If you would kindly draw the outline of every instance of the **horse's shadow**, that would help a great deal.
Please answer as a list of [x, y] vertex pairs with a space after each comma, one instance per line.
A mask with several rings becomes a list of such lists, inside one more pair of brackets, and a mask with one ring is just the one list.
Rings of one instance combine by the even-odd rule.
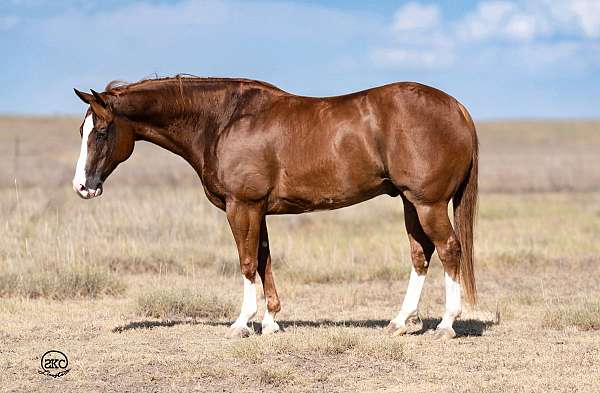
[[[380, 329], [386, 327], [390, 320], [371, 319], [365, 320], [343, 320], [337, 321], [326, 319], [321, 320], [282, 320], [277, 322], [283, 332], [288, 328], [293, 327], [346, 327]], [[229, 326], [233, 322], [217, 321], [211, 321], [175, 319], [176, 320], [145, 320], [129, 322], [128, 324], [118, 326], [112, 329], [112, 333], [121, 333], [132, 330], [137, 330], [150, 329], [164, 327], [171, 327], [179, 325]], [[476, 319], [456, 320], [453, 326], [457, 337], [473, 337], [482, 336], [483, 332], [492, 326], [498, 324], [498, 321], [484, 321]], [[415, 335], [423, 335], [434, 330], [436, 326], [440, 323], [441, 319], [437, 318], [426, 318], [422, 320], [422, 329], [410, 334]], [[253, 322], [252, 327], [256, 334], [260, 334], [262, 329], [260, 322]]]
[[[492, 326], [496, 325], [500, 322], [496, 320], [462, 319], [454, 321], [453, 327], [457, 337], [475, 337], [482, 336], [484, 331], [488, 330]], [[412, 334], [418, 335], [422, 335], [435, 330], [436, 326], [441, 322], [441, 318], [426, 318], [422, 320], [423, 325], [422, 329]]]

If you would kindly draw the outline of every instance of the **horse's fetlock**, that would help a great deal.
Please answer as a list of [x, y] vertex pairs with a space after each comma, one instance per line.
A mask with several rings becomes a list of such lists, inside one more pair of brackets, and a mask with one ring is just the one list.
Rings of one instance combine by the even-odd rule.
[[269, 297], [267, 301], [267, 308], [269, 312], [269, 313], [273, 314], [278, 313], [281, 309], [281, 304], [279, 300], [280, 299]]
[[423, 251], [424, 250], [418, 249], [411, 251], [411, 257], [413, 262], [413, 266], [418, 275], [423, 275], [427, 273], [429, 263], [428, 262]]
[[420, 276], [426, 275], [428, 270], [428, 264], [429, 263], [425, 262], [422, 264], [414, 264], [413, 266], [416, 273]]

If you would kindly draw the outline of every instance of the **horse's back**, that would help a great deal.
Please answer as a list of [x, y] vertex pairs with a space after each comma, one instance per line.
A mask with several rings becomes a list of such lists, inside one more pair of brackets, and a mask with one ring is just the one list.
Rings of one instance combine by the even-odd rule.
[[[427, 202], [451, 198], [463, 179], [469, 168], [476, 139], [472, 121], [465, 108], [453, 97], [435, 88], [412, 82], [402, 82], [383, 86], [347, 95], [320, 99], [310, 99], [302, 104], [309, 114], [302, 124], [299, 134], [303, 139], [311, 142], [298, 146], [291, 134], [289, 144], [290, 150], [303, 152], [303, 169], [321, 171], [329, 176], [316, 176], [310, 178], [334, 179], [342, 174], [347, 178], [357, 179], [343, 184], [354, 185], [362, 193], [366, 187], [375, 192], [393, 193], [384, 182], [389, 179], [398, 191], [405, 191]], [[323, 170], [323, 163], [331, 162], [329, 170]], [[284, 154], [283, 157], [294, 157], [294, 154]]]
[[238, 124], [221, 157], [225, 162], [226, 188], [235, 188], [235, 192], [243, 192], [253, 199], [268, 198], [271, 213], [299, 212], [320, 209], [331, 209], [351, 205], [384, 193], [393, 194], [406, 190], [424, 198], [446, 197], [461, 181], [470, 161], [471, 134], [457, 101], [439, 90], [415, 83], [397, 83], [342, 96], [322, 98], [301, 97], [290, 95], [277, 98], [269, 108], [258, 115], [249, 117]]

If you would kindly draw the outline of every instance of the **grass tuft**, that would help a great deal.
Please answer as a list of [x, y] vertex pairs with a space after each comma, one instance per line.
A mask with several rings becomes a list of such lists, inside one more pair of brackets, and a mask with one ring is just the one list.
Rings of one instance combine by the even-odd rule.
[[16, 273], [12, 272], [0, 275], [0, 297], [44, 298], [58, 300], [73, 298], [94, 298], [104, 295], [121, 295], [127, 287], [120, 278], [106, 270], [92, 267], [68, 267], [61, 269]]
[[144, 316], [156, 318], [184, 318], [188, 317], [193, 318], [228, 319], [234, 315], [234, 305], [221, 299], [215, 295], [209, 295], [191, 291], [187, 290], [159, 290], [152, 292], [143, 294], [138, 297], [137, 304], [138, 313]]
[[230, 350], [230, 354], [234, 357], [250, 363], [257, 364], [261, 363], [264, 359], [271, 358], [275, 355], [283, 355], [296, 356], [300, 354], [307, 356], [319, 355], [324, 356], [336, 356], [344, 354], [352, 354], [372, 359], [383, 360], [404, 361], [406, 358], [403, 346], [400, 340], [376, 334], [371, 334], [349, 328], [330, 328], [311, 332], [289, 332], [285, 334], [270, 337], [254, 336], [234, 343]]
[[334, 355], [346, 352], [361, 346], [364, 341], [364, 337], [355, 332], [345, 329], [327, 329], [322, 335], [315, 337], [315, 339], [307, 342], [308, 345], [312, 352], [316, 352], [328, 355]]
[[361, 282], [373, 280], [394, 281], [403, 280], [408, 278], [410, 273], [410, 264], [399, 261], [394, 264], [379, 264], [366, 262], [360, 265], [354, 265], [351, 263], [341, 263], [321, 264], [317, 263], [309, 264], [303, 267], [297, 267], [294, 265], [285, 265], [283, 270], [280, 273], [294, 282], [305, 284], [324, 284], [350, 282]]
[[182, 273], [184, 270], [180, 264], [172, 258], [162, 258], [158, 256], [152, 256], [143, 258], [138, 256], [131, 258], [126, 258], [119, 256], [106, 259], [105, 263], [113, 271], [117, 273], [139, 274], [150, 273], [163, 273], [167, 272]]
[[268, 365], [260, 367], [258, 377], [259, 377], [259, 381], [262, 385], [279, 386], [284, 385], [293, 381], [295, 377], [295, 370], [291, 367], [286, 365], [272, 366]]
[[600, 302], [583, 302], [573, 305], [557, 305], [547, 309], [544, 316], [542, 325], [546, 328], [558, 330], [563, 330], [569, 327], [573, 327], [581, 331], [585, 331], [600, 330]]
[[234, 342], [229, 352], [234, 358], [242, 360], [246, 363], [257, 364], [262, 362], [266, 357], [268, 352], [273, 350], [272, 349], [269, 341], [263, 340], [257, 336], [253, 336], [248, 338]]
[[334, 328], [326, 330], [312, 339], [304, 341], [306, 348], [311, 352], [315, 352], [326, 355], [337, 355], [349, 352], [357, 354], [361, 356], [378, 359], [401, 360], [405, 358], [403, 347], [400, 341], [389, 337], [382, 337], [379, 335], [366, 334], [355, 329], [343, 328]]

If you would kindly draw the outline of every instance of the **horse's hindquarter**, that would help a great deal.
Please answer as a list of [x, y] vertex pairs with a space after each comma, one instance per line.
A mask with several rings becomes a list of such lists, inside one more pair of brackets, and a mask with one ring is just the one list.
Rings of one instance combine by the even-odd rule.
[[439, 90], [415, 83], [404, 83], [389, 86], [396, 88], [386, 95], [385, 101], [394, 101], [395, 111], [387, 114], [387, 127], [383, 130], [385, 142], [385, 160], [387, 173], [398, 188], [403, 191], [404, 195], [414, 202], [433, 203], [443, 201], [448, 202], [468, 174], [476, 141], [475, 131], [469, 115], [454, 98]]
[[[462, 142], [454, 143], [455, 120], [439, 102], [441, 97], [416, 97], [394, 84], [349, 95], [322, 99], [290, 96], [280, 100], [269, 109], [254, 117], [240, 121], [220, 148], [219, 166], [225, 187], [234, 198], [257, 200], [268, 198], [267, 211], [272, 214], [294, 213], [322, 209], [331, 209], [351, 205], [384, 193], [397, 194], [399, 189], [415, 189], [416, 194], [423, 194], [436, 175], [449, 176], [444, 171], [454, 172], [464, 161], [457, 152]], [[442, 179], [437, 188], [453, 188], [454, 180]]]

